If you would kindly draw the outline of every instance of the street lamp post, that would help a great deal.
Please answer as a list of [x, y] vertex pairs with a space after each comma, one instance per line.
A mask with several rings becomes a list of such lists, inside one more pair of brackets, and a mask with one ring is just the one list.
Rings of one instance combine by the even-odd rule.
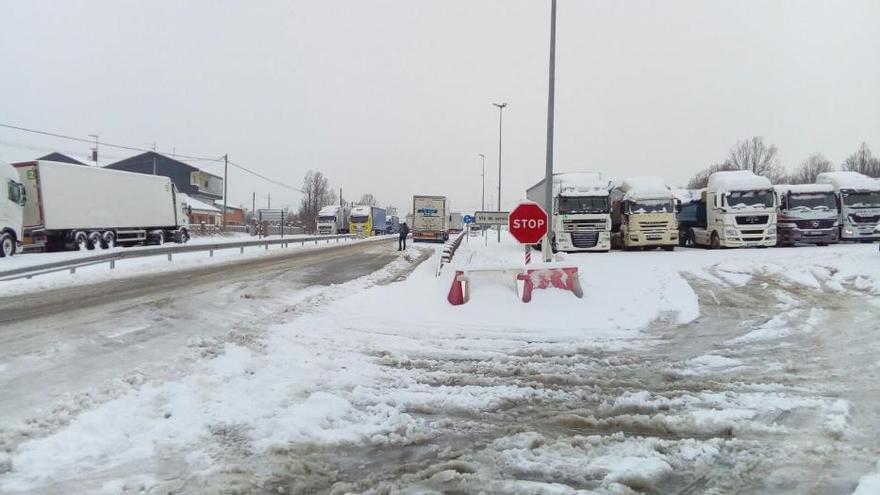
[[[498, 207], [497, 211], [501, 212], [501, 194], [502, 174], [502, 170], [501, 166], [502, 162], [502, 120], [503, 110], [507, 105], [506, 101], [502, 103], [493, 103], [493, 105], [499, 108], [499, 141], [498, 164], [499, 169], [498, 172]], [[500, 235], [501, 227], [499, 224], [498, 229], [498, 241], [500, 244]]]
[[485, 204], [485, 155], [481, 153], [479, 155], [482, 160], [482, 172], [481, 176], [482, 180], [481, 203], [481, 208], [484, 212], [486, 207]]

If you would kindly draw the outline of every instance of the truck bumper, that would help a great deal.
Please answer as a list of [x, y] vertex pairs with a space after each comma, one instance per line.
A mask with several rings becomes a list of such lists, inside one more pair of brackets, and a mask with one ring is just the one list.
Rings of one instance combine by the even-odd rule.
[[876, 232], [873, 227], [869, 226], [865, 227], [858, 227], [847, 225], [842, 228], [840, 240], [843, 241], [859, 242], [864, 241], [875, 241], [880, 240], [880, 233]]
[[623, 239], [624, 245], [628, 247], [660, 247], [677, 246], [679, 233], [676, 229], [675, 231], [665, 231], [661, 236], [653, 235], [647, 235], [642, 231], [628, 232]]
[[420, 231], [418, 232], [413, 232], [412, 236], [414, 242], [444, 242], [448, 239], [448, 235], [444, 232], [438, 231]]
[[567, 252], [580, 252], [601, 251], [599, 252], [609, 251], [611, 246], [610, 239], [610, 232], [602, 231], [597, 234], [595, 245], [575, 243], [572, 239], [571, 234], [567, 233], [562, 233], [556, 234], [556, 247], [558, 251]]
[[838, 228], [827, 229], [805, 230], [794, 228], [780, 228], [777, 235], [779, 243], [786, 244], [804, 243], [811, 244], [825, 244], [836, 243], [839, 241]]

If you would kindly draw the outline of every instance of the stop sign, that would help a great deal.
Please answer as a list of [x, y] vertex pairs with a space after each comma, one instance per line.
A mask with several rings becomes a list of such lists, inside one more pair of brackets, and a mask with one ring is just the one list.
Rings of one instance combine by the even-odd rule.
[[522, 202], [509, 214], [508, 224], [511, 235], [522, 244], [536, 244], [544, 237], [547, 232], [548, 226], [548, 217], [546, 213], [537, 203], [531, 202]]

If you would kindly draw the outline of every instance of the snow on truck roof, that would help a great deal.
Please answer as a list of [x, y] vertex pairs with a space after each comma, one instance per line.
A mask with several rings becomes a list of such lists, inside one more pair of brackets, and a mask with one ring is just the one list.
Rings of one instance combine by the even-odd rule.
[[835, 172], [828, 172], [820, 173], [817, 177], [816, 182], [819, 183], [829, 184], [838, 189], [868, 190], [873, 191], [880, 191], [880, 181], [861, 174], [856, 172], [848, 171], [837, 171]]
[[351, 211], [351, 216], [357, 216], [370, 215], [372, 207], [363, 205], [359, 205], [353, 207]]
[[833, 187], [829, 184], [784, 184], [780, 185], [774, 185], [773, 188], [777, 193], [782, 194], [789, 192], [797, 194], [824, 193], [829, 193], [833, 192]]
[[672, 191], [661, 177], [632, 177], [621, 180], [617, 186], [620, 191], [624, 193], [626, 197], [636, 199], [669, 198], [673, 197]]
[[327, 205], [329, 206], [325, 206], [320, 209], [318, 215], [336, 215], [336, 214], [341, 207], [342, 206], [336, 205]]
[[742, 191], [757, 190], [768, 190], [772, 188], [770, 180], [763, 176], [759, 176], [748, 170], [740, 170], [736, 171], [726, 171], [716, 172], [709, 176], [707, 190], [714, 192]]
[[600, 173], [596, 172], [568, 172], [562, 173], [554, 174], [553, 179], [554, 185], [558, 185], [560, 196], [574, 197], [588, 194], [592, 196], [608, 196], [607, 181], [603, 181]]

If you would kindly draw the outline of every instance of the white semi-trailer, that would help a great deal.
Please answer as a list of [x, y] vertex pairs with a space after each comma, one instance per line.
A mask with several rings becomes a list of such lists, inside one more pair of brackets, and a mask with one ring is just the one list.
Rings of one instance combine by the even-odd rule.
[[0, 183], [2, 187], [0, 199], [0, 257], [8, 257], [15, 254], [22, 239], [23, 208], [26, 203], [26, 193], [24, 187], [20, 182], [15, 169], [5, 162], [0, 162]]
[[414, 195], [413, 200], [413, 214], [412, 223], [410, 226], [414, 242], [426, 241], [435, 242], [445, 242], [448, 238], [448, 211], [447, 198], [443, 196]]
[[833, 187], [838, 207], [840, 240], [845, 241], [871, 242], [880, 239], [880, 233], [876, 232], [875, 228], [880, 222], [880, 181], [855, 172], [845, 171], [820, 173], [815, 182], [823, 184], [829, 184]]
[[[553, 204], [550, 213], [553, 231], [551, 246], [554, 251], [574, 252], [583, 251], [609, 251], [610, 244], [611, 221], [608, 182], [602, 180], [601, 174], [589, 172], [554, 173], [552, 191]], [[544, 205], [544, 179], [525, 191], [529, 200]]]
[[676, 197], [661, 177], [636, 177], [622, 180], [611, 187], [609, 192], [612, 205], [612, 247], [625, 250], [663, 248], [661, 249], [672, 251], [678, 243], [678, 224], [676, 218]]
[[833, 187], [829, 184], [800, 184], [796, 185], [774, 185], [778, 207], [777, 230], [777, 246], [792, 246], [798, 243], [814, 244], [822, 246], [832, 243], [837, 243], [839, 239], [838, 212]]
[[769, 180], [750, 171], [723, 171], [713, 173], [709, 178], [707, 188], [702, 192], [700, 200], [692, 203], [683, 208], [679, 219], [686, 217], [694, 220], [683, 225], [686, 245], [708, 246], [713, 249], [723, 247], [767, 247], [776, 245], [777, 216], [774, 191]]
[[349, 218], [350, 210], [346, 207], [338, 205], [329, 205], [321, 208], [317, 216], [317, 233], [323, 235], [330, 235], [348, 233], [349, 227]]
[[24, 244], [43, 249], [57, 249], [72, 248], [81, 250], [112, 247], [116, 245], [149, 243], [160, 244], [172, 240], [179, 243], [188, 242], [189, 234], [184, 224], [183, 206], [169, 177], [150, 175], [79, 165], [47, 161], [32, 161], [13, 164], [30, 200], [26, 203], [23, 214]]

